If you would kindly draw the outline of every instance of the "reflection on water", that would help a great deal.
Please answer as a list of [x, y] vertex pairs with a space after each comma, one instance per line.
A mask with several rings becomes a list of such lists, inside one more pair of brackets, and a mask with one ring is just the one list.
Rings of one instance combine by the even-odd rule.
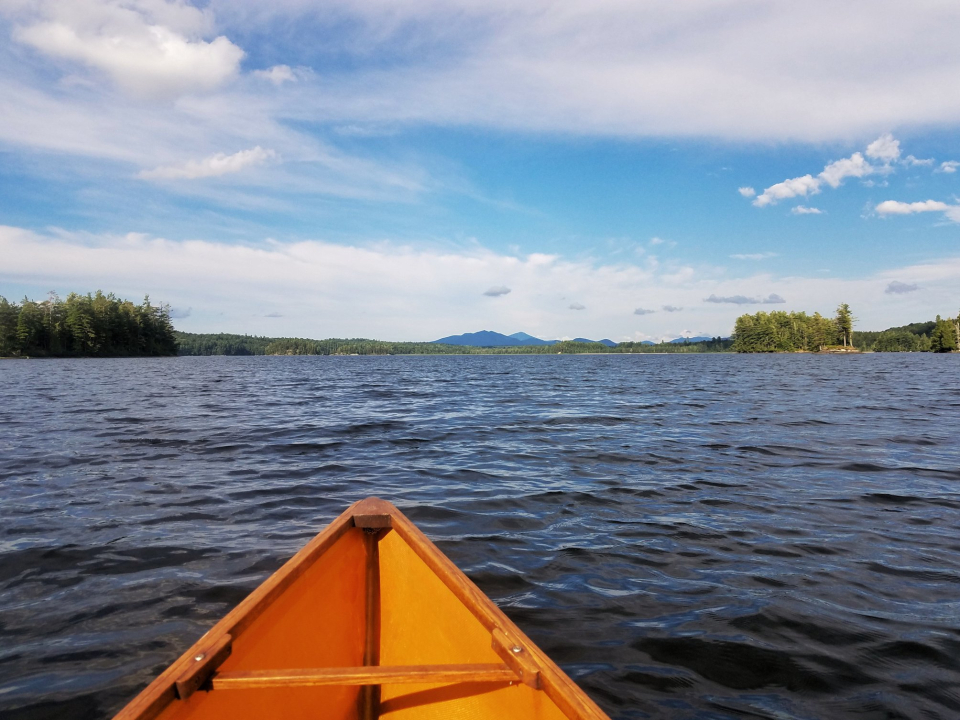
[[0, 707], [5, 718], [108, 718], [204, 631], [352, 501], [375, 493], [396, 503], [614, 718], [793, 718], [960, 718], [960, 440], [960, 356], [645, 356], [195, 358], [2, 362], [0, 372]]

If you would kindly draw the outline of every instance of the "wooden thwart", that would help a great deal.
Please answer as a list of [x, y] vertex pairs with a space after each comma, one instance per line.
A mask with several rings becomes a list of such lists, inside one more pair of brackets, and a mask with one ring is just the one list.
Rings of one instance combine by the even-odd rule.
[[365, 686], [387, 684], [444, 684], [474, 682], [514, 682], [519, 680], [517, 674], [505, 663], [483, 664], [403, 666], [373, 666], [278, 670], [264, 670], [221, 672], [212, 678], [213, 690], [231, 689], [294, 687], [305, 687], [333, 685]]

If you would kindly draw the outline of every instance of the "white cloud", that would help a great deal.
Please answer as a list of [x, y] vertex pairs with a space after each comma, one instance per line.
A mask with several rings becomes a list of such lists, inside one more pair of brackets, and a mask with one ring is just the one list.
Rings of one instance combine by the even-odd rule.
[[208, 42], [201, 37], [211, 22], [207, 13], [182, 2], [166, 2], [162, 0], [133, 0], [123, 3], [106, 0], [41, 0], [33, 4], [11, 5], [18, 21], [13, 38], [52, 58], [77, 62], [105, 73], [128, 92], [143, 96], [160, 96], [212, 90], [235, 75], [245, 52], [222, 35]]
[[666, 241], [659, 237], [654, 237], [650, 239], [649, 244], [652, 246], [654, 246], [662, 244]]
[[881, 215], [892, 215], [890, 214], [902, 215], [926, 212], [945, 212], [949, 210], [951, 206], [943, 202], [931, 200], [909, 203], [890, 200], [879, 203], [875, 208], [876, 212]]
[[791, 213], [798, 215], [818, 214], [823, 214], [823, 211], [815, 207], [810, 207], [802, 205], [797, 205], [791, 209]]
[[753, 202], [753, 206], [762, 207], [776, 203], [781, 200], [800, 196], [804, 197], [819, 193], [821, 181], [808, 174], [804, 176], [786, 180], [766, 188]]
[[743, 197], [747, 198], [751, 198], [755, 196], [756, 192], [754, 188], [749, 186], [738, 187], [738, 193]]
[[[293, 21], [327, 30], [325, 51], [359, 58], [358, 69], [325, 80], [325, 91], [315, 103], [337, 120], [406, 121], [593, 134], [820, 140], [865, 135], [876, 128], [955, 123], [960, 116], [960, 98], [944, 90], [960, 72], [960, 52], [954, 38], [960, 11], [952, 2], [921, 2], [905, 14], [896, 0], [838, 3], [828, 0], [772, 4], [759, 13], [753, 0], [629, 3], [616, 0], [532, 0], [522, 3], [499, 0], [448, 3], [420, 0], [400, 4], [374, 0], [336, 0], [319, 5], [301, 0], [280, 0], [268, 10], [218, 1], [218, 17], [287, 26]], [[884, 57], [883, 72], [863, 72]]]
[[828, 164], [818, 177], [835, 189], [839, 186], [846, 177], [863, 177], [874, 172], [874, 168], [866, 161], [861, 153], [857, 152], [850, 157]]
[[253, 73], [254, 76], [267, 80], [277, 86], [281, 85], [285, 82], [297, 82], [297, 77], [293, 70], [287, 65], [276, 65], [266, 70], [255, 70]]
[[890, 200], [879, 203], [874, 210], [880, 215], [904, 215], [929, 212], [942, 212], [946, 218], [952, 222], [960, 223], [960, 204], [951, 205], [940, 201], [929, 200], [910, 203]]
[[757, 261], [778, 256], [778, 253], [772, 252], [762, 252], [760, 253], [748, 253], [734, 254], [730, 255], [731, 258], [741, 260], [746, 260]]
[[[876, 172], [889, 173], [895, 170], [888, 164], [877, 167], [870, 164], [860, 152], [855, 152], [850, 157], [828, 163], [820, 173], [815, 177], [810, 174], [786, 180], [771, 186], [753, 200], [753, 206], [762, 207], [774, 204], [782, 200], [800, 196], [805, 197], [819, 193], [823, 182], [833, 188], [838, 188], [846, 178], [852, 177], [861, 178]], [[888, 163], [900, 156], [899, 142], [892, 135], [886, 134], [869, 144], [866, 152], [868, 156]], [[792, 211], [796, 214], [821, 214], [817, 209], [800, 206]]]
[[773, 293], [764, 298], [760, 297], [751, 297], [742, 295], [720, 296], [713, 294], [703, 300], [703, 302], [717, 304], [733, 304], [737, 305], [756, 304], [781, 304], [786, 302], [784, 298], [777, 294]]
[[958, 167], [960, 167], [960, 162], [956, 161], [943, 161], [940, 166], [939, 171], [945, 173], [955, 173]]
[[885, 162], [892, 162], [898, 159], [901, 153], [899, 143], [891, 134], [887, 133], [868, 145], [866, 151], [866, 155], [872, 159], [879, 160]]
[[198, 161], [191, 160], [179, 165], [160, 166], [151, 170], [141, 171], [137, 176], [142, 179], [157, 179], [161, 180], [184, 179], [195, 179], [213, 177], [239, 172], [246, 168], [260, 164], [277, 156], [273, 150], [265, 150], [259, 146], [229, 155], [219, 153]]
[[909, 155], [901, 162], [908, 167], [925, 166], [932, 166], [934, 162], [934, 158], [919, 159], [912, 155]]

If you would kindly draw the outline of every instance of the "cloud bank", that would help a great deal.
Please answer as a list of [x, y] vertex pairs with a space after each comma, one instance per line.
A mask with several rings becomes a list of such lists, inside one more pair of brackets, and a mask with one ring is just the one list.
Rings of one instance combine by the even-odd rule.
[[[381, 242], [368, 245], [341, 245], [315, 240], [287, 243], [269, 241], [253, 246], [203, 240], [175, 241], [138, 234], [103, 236], [58, 231], [47, 235], [0, 225], [0, 293], [16, 297], [26, 291], [40, 297], [53, 286], [64, 292], [106, 288], [128, 297], [148, 293], [155, 300], [193, 309], [177, 326], [184, 330], [285, 334], [310, 337], [363, 336], [391, 339], [429, 340], [482, 327], [521, 328], [538, 336], [632, 338], [641, 321], [646, 334], [675, 336], [684, 329], [676, 324], [677, 316], [711, 334], [728, 335], [746, 300], [779, 304], [785, 295], [796, 308], [830, 314], [840, 301], [852, 304], [865, 330], [916, 321], [916, 309], [903, 304], [902, 294], [887, 294], [883, 288], [906, 277], [923, 286], [924, 305], [944, 314], [955, 312], [956, 286], [960, 279], [960, 258], [944, 258], [928, 264], [897, 268], [860, 279], [755, 276], [725, 279], [720, 268], [657, 268], [567, 260], [551, 254], [509, 255], [475, 247], [459, 251]], [[474, 289], [500, 281], [513, 288], [508, 303], [490, 302]], [[583, 309], [572, 313], [563, 297], [580, 296]], [[638, 308], [662, 307], [663, 312], [636, 317]], [[758, 292], [774, 281], [782, 295]], [[263, 317], [282, 307], [282, 317]]]

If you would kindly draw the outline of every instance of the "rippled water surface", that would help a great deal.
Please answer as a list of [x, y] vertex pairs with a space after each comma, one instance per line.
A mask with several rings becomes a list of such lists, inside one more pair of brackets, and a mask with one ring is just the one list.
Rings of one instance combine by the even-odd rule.
[[960, 717], [960, 356], [620, 356], [194, 358], [0, 362], [0, 714], [8, 718], [107, 718], [352, 501], [374, 493], [395, 502], [614, 718], [949, 719]]

